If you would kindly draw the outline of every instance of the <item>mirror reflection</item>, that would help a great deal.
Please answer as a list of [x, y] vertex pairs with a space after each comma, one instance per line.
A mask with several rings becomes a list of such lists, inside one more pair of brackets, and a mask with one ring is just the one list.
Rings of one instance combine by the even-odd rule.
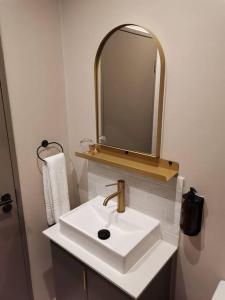
[[162, 82], [160, 79], [162, 75], [162, 66], [156, 40], [152, 34], [139, 26], [130, 25], [119, 28], [111, 33], [102, 47], [98, 62], [97, 73], [98, 105], [98, 143], [116, 148], [159, 156], [161, 123], [161, 115], [162, 105], [160, 104], [160, 93]]

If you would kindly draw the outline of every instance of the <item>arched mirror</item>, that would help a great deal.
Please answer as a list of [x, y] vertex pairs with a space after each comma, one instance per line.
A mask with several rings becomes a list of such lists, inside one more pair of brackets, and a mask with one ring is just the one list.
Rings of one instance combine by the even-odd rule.
[[96, 56], [95, 67], [96, 89], [97, 136], [97, 143], [105, 146], [132, 152], [147, 154], [153, 157], [160, 157], [163, 99], [165, 68], [165, 63], [163, 51], [157, 38], [150, 32], [140, 26], [132, 25], [125, 25], [117, 27], [113, 30], [105, 37], [100, 45]]

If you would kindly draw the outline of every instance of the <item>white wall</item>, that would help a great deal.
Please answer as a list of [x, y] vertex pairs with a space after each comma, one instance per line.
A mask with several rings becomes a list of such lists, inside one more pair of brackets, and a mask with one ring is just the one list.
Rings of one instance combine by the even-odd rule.
[[[147, 28], [157, 35], [164, 49], [167, 67], [167, 76], [165, 102], [164, 130], [162, 148], [162, 157], [179, 162], [181, 173], [185, 176], [187, 186], [193, 185], [206, 197], [205, 218], [205, 229], [199, 237], [195, 238], [181, 237], [178, 266], [176, 300], [205, 300], [210, 299], [219, 279], [225, 277], [225, 241], [224, 237], [225, 219], [225, 203], [224, 199], [225, 189], [225, 159], [223, 158], [225, 151], [224, 119], [225, 103], [224, 99], [225, 93], [224, 75], [225, 71], [225, 0], [203, 0], [195, 1], [173, 0], [169, 1], [163, 0], [154, 1], [148, 0], [135, 1], [125, 0], [111, 0], [107, 1], [99, 0], [62, 0], [62, 5], [64, 54], [66, 77], [66, 92], [67, 96], [70, 151], [79, 149], [79, 141], [84, 137], [95, 138], [94, 62], [97, 48], [102, 39], [113, 27], [126, 23], [134, 23]], [[79, 159], [75, 159], [77, 178], [80, 188], [81, 201], [87, 200], [87, 165]]]
[[33, 286], [35, 300], [44, 300], [53, 299], [54, 291], [52, 283], [51, 260], [49, 242], [40, 232], [47, 227], [42, 185], [42, 176], [38, 168], [36, 156], [36, 149], [43, 138], [58, 141], [67, 149], [66, 109], [64, 89], [64, 80], [58, 4], [56, 0], [1, 0], [0, 5], [0, 33], [2, 40], [6, 69], [16, 148], [24, 211]]

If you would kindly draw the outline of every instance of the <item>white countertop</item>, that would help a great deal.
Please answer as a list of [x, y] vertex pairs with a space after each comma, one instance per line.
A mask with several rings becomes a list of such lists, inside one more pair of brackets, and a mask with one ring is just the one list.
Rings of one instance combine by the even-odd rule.
[[44, 235], [57, 244], [91, 268], [96, 271], [121, 289], [135, 299], [139, 297], [142, 292], [176, 251], [177, 247], [162, 240], [158, 241], [150, 250], [150, 251], [145, 254], [143, 258], [136, 263], [127, 273], [123, 274], [117, 271], [109, 265], [104, 262], [77, 244], [64, 237], [60, 232], [58, 223], [42, 232]]
[[224, 300], [225, 298], [225, 281], [221, 280], [218, 285], [216, 290], [213, 296], [212, 300]]

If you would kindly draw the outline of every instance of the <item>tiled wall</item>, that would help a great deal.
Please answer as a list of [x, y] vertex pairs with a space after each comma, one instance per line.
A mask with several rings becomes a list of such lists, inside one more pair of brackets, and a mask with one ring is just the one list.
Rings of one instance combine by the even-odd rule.
[[126, 183], [126, 205], [136, 209], [143, 213], [156, 218], [160, 220], [162, 236], [164, 240], [177, 245], [179, 237], [179, 229], [180, 215], [182, 192], [184, 179], [180, 176], [171, 180], [167, 183], [155, 180], [119, 169], [96, 163], [89, 161], [88, 168], [88, 182], [89, 200], [97, 195], [106, 196], [115, 191], [117, 187], [105, 187], [106, 184], [113, 183], [120, 179], [124, 179]]

